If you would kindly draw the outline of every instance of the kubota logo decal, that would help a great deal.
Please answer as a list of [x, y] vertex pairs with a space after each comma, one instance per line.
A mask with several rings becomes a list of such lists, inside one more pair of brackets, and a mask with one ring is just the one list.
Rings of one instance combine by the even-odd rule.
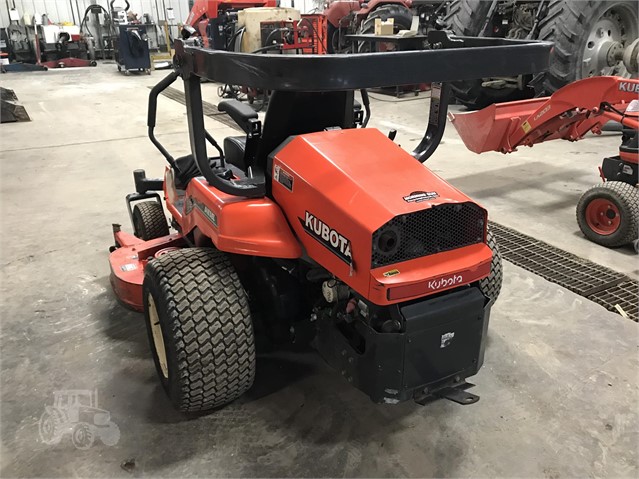
[[428, 288], [432, 290], [437, 290], [450, 287], [459, 284], [463, 283], [463, 279], [462, 275], [457, 274], [449, 277], [435, 279], [428, 282]]
[[619, 85], [619, 91], [634, 93], [639, 93], [639, 83], [629, 82], [620, 82]]
[[342, 260], [348, 264], [352, 264], [351, 245], [350, 241], [345, 237], [312, 214], [307, 211], [305, 213], [305, 219], [299, 218], [300, 222], [307, 233], [321, 243]]

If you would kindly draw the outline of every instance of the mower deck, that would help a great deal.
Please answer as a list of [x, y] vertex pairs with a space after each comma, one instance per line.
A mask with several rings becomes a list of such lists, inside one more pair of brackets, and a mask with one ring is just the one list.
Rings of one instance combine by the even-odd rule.
[[184, 245], [184, 239], [178, 234], [174, 234], [164, 237], [147, 241], [142, 240], [131, 234], [121, 231], [120, 225], [114, 224], [113, 229], [116, 247], [112, 247], [109, 259], [111, 271], [110, 282], [119, 300], [127, 306], [137, 311], [143, 311], [142, 288], [144, 276], [144, 269], [150, 258], [157, 258], [166, 253]]

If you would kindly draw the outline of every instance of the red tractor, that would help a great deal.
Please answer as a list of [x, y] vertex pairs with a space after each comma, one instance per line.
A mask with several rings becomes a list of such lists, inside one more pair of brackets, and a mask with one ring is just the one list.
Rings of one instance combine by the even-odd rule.
[[[499, 252], [489, 230], [486, 210], [421, 165], [437, 148], [445, 128], [449, 86], [442, 81], [532, 72], [547, 65], [551, 43], [453, 37], [433, 30], [428, 39], [435, 48], [420, 51], [343, 55], [257, 55], [207, 49], [176, 41], [175, 70], [151, 90], [149, 105], [149, 137], [169, 163], [163, 179], [148, 179], [141, 169], [134, 172], [136, 192], [126, 196], [135, 236], [114, 225], [115, 244], [110, 255], [111, 281], [119, 300], [144, 313], [153, 356], [160, 380], [177, 410], [189, 411], [207, 410], [235, 400], [252, 386], [256, 372], [255, 332], [277, 343], [310, 341], [324, 359], [348, 381], [377, 402], [392, 403], [413, 399], [421, 403], [440, 396], [467, 405], [479, 398], [467, 392], [466, 378], [477, 373], [483, 362], [490, 310], [500, 291], [502, 274]], [[394, 135], [365, 127], [371, 114], [366, 88], [430, 82], [434, 85], [426, 135], [411, 155], [393, 142]], [[241, 84], [273, 92], [263, 122], [249, 106], [233, 99], [219, 103], [219, 110], [228, 113], [245, 134], [226, 138], [221, 147], [205, 129], [200, 82], [202, 77], [222, 83]], [[175, 159], [154, 136], [157, 95], [180, 77], [183, 81], [192, 154]], [[175, 233], [169, 232], [159, 192], [163, 194]], [[354, 101], [357, 89], [361, 92], [362, 108]], [[216, 153], [210, 157], [207, 142]]]
[[458, 101], [472, 109], [479, 109], [494, 103], [549, 95], [562, 87], [580, 79], [603, 75], [632, 77], [624, 59], [624, 51], [639, 46], [639, 2], [635, 0], [593, 0], [585, 1], [563, 0], [455, 0], [449, 3], [448, 12], [444, 20], [447, 28], [459, 35], [516, 39], [537, 39], [554, 43], [548, 70], [534, 75], [527, 75], [490, 77], [453, 83], [452, 89]]
[[351, 43], [347, 40], [346, 35], [357, 33], [374, 33], [375, 19], [387, 20], [391, 17], [394, 21], [394, 34], [403, 29], [410, 30], [413, 17], [411, 10], [412, 0], [374, 0], [367, 2], [360, 0], [331, 0], [323, 11], [327, 18], [327, 46], [329, 53], [343, 53], [351, 49]]
[[[608, 76], [584, 79], [563, 87], [549, 97], [496, 104], [476, 112], [450, 115], [452, 121], [467, 147], [474, 152], [499, 151], [505, 153], [515, 152], [519, 146], [528, 146], [556, 139], [579, 140], [591, 132], [599, 134], [603, 125], [609, 121], [620, 122], [624, 128], [618, 155], [604, 158], [598, 174], [603, 182], [585, 191], [577, 205], [577, 222], [584, 235], [593, 242], [608, 247], [617, 247], [633, 244], [638, 253], [639, 223], [639, 149], [639, 80]], [[638, 55], [636, 51], [629, 49], [635, 56], [635, 62], [628, 61], [629, 69], [636, 73]]]
[[226, 50], [233, 50], [232, 46], [236, 31], [237, 11], [252, 7], [277, 7], [277, 0], [196, 0], [185, 22], [182, 34], [185, 38], [195, 34], [200, 37], [205, 47]]

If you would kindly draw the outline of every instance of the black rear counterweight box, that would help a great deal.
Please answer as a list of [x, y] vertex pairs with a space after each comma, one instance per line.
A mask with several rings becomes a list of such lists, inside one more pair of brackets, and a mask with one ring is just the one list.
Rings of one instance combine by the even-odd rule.
[[457, 383], [477, 373], [483, 362], [485, 340], [491, 305], [477, 287], [469, 287], [437, 297], [390, 306], [392, 315], [401, 315], [406, 323], [402, 333], [382, 333], [375, 330], [363, 321], [359, 320], [350, 325], [350, 332], [346, 335], [344, 326], [328, 318], [319, 321], [315, 346], [326, 361], [340, 372], [345, 378], [371, 397], [374, 402], [395, 403], [413, 398], [416, 393], [421, 395], [427, 388], [427, 395]]

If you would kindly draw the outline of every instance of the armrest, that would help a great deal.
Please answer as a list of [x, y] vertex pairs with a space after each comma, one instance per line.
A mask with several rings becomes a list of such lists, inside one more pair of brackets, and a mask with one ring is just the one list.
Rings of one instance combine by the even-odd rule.
[[235, 99], [222, 101], [218, 105], [218, 110], [229, 114], [236, 124], [241, 127], [244, 132], [248, 134], [250, 132], [249, 119], [258, 119], [258, 115], [250, 106]]

